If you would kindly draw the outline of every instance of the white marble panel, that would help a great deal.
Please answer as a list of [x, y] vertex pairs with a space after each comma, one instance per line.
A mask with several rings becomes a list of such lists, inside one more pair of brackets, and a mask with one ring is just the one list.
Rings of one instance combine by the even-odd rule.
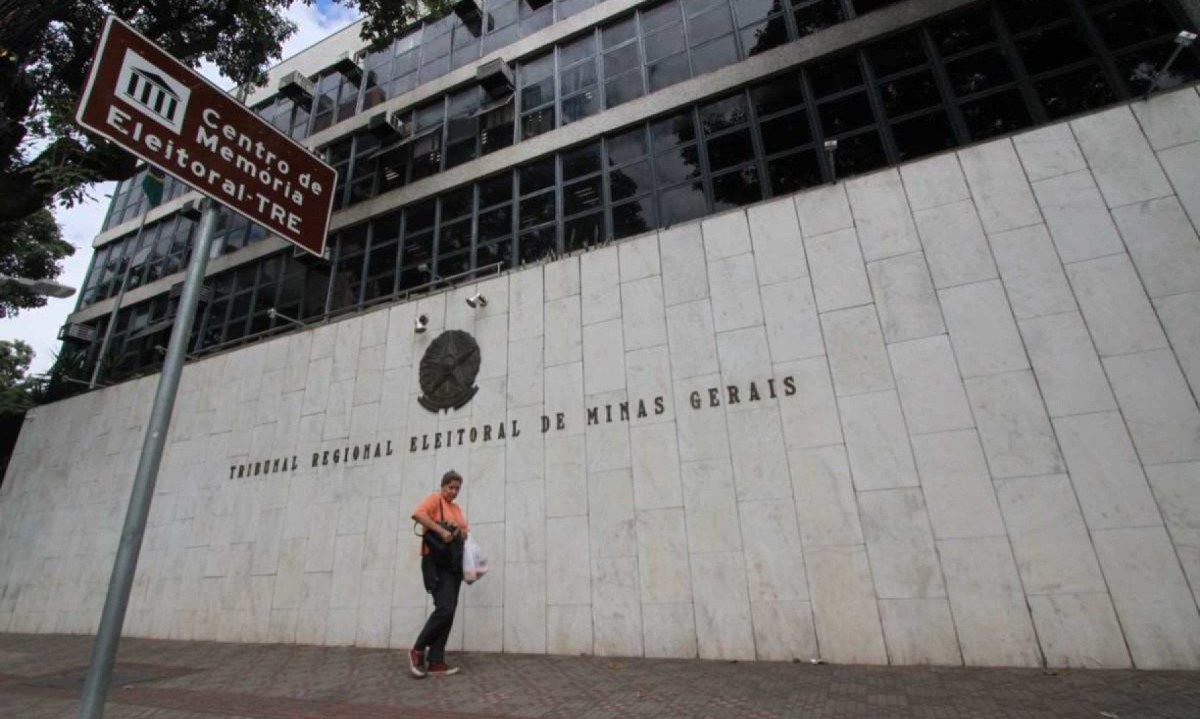
[[[758, 393], [758, 400], [750, 393], [749, 382], [755, 380], [755, 387], [766, 378], [771, 376], [772, 366], [766, 327], [758, 326], [737, 330], [717, 333], [717, 347], [721, 370], [721, 381], [724, 386], [722, 394], [729, 411], [734, 412], [774, 404], [765, 388]], [[751, 402], [764, 400], [765, 393], [765, 405], [755, 405]]]
[[585, 393], [589, 395], [597, 393], [625, 389], [625, 377], [624, 350], [621, 319], [617, 319], [585, 326], [583, 331], [584, 369], [584, 381]]
[[543, 267], [544, 298], [547, 303], [553, 300], [581, 293], [581, 282], [579, 262], [579, 256], [564, 258], [548, 264]]
[[540, 267], [521, 271], [509, 277], [509, 342], [524, 340], [541, 335], [545, 330], [545, 325], [542, 321], [542, 297], [545, 291]]
[[788, 456], [801, 541], [804, 547], [861, 544], [863, 539], [848, 459], [844, 445], [831, 446], [790, 451]]
[[1195, 667], [1200, 660], [1200, 620], [1195, 599], [1180, 568], [1178, 558], [1164, 527], [1102, 530], [1091, 533], [1134, 665], [1141, 669], [1178, 669]]
[[1041, 657], [1032, 623], [1021, 588], [1020, 581], [1006, 537], [939, 540], [937, 544], [964, 662], [967, 666], [1040, 666]]
[[390, 604], [393, 575], [390, 567], [386, 569], [368, 570], [364, 571], [362, 577], [361, 602], [357, 612], [357, 627], [354, 645], [358, 646], [382, 648], [387, 647], [390, 634], [391, 609]]
[[1200, 240], [1176, 197], [1169, 197], [1115, 209], [1113, 215], [1148, 294], [1153, 297], [1192, 291], [1200, 289]]
[[545, 487], [541, 480], [512, 482], [506, 483], [505, 522], [505, 543], [506, 557], [509, 562], [545, 562], [546, 556]]
[[997, 273], [980, 220], [973, 203], [969, 198], [962, 201], [914, 212], [916, 223], [935, 287], [941, 288], [994, 278]]
[[938, 301], [923, 253], [916, 252], [870, 263], [868, 269], [884, 338], [889, 343], [925, 337], [945, 332]]
[[632, 477], [629, 469], [621, 469], [612, 471], [588, 473], [590, 548], [593, 558], [631, 557], [637, 554], [636, 527]]
[[1131, 108], [1153, 149], [1158, 150], [1200, 140], [1200, 100], [1195, 92], [1185, 89], [1172, 92], [1164, 92], [1154, 95], [1149, 101], [1131, 104]]
[[700, 222], [704, 244], [706, 262], [711, 262], [748, 253], [752, 249], [749, 229], [745, 210], [739, 209], [707, 218]]
[[618, 253], [620, 280], [623, 283], [661, 274], [659, 250], [657, 233], [651, 233], [644, 236], [622, 242], [618, 247]]
[[808, 601], [785, 600], [781, 601], [751, 601], [751, 609], [757, 658], [761, 661], [810, 661], [818, 656], [816, 632], [813, 622], [812, 604]]
[[506, 651], [518, 653], [546, 653], [546, 588], [547, 582], [545, 562], [510, 562], [505, 565], [504, 646]]
[[871, 261], [914, 251], [921, 248], [899, 173], [894, 168], [846, 181], [845, 185], [865, 260]]
[[803, 236], [807, 238], [853, 227], [854, 220], [847, 197], [844, 182], [832, 185], [808, 189], [794, 196], [796, 210]]
[[1146, 473], [1156, 499], [1165, 519], [1168, 530], [1181, 564], [1192, 588], [1193, 594], [1200, 598], [1200, 492], [1195, 491], [1200, 482], [1200, 463], [1187, 462], [1147, 467]]
[[816, 632], [823, 660], [843, 664], [887, 664], [887, 655], [865, 546], [805, 548], [805, 561], [810, 581]]
[[675, 414], [671, 375], [671, 365], [668, 346], [660, 346], [626, 353], [626, 372], [628, 392], [630, 399], [631, 427], [674, 421]]
[[728, 414], [727, 418], [738, 501], [762, 499], [791, 498], [791, 489], [779, 413], [771, 408], [740, 411]]
[[638, 510], [636, 518], [640, 596], [642, 604], [653, 604], [690, 602], [692, 598], [688, 554], [688, 544], [684, 509], [679, 507], [670, 509]]
[[377, 345], [385, 345], [387, 340], [387, 329], [389, 321], [389, 311], [385, 308], [371, 310], [362, 317], [362, 326], [360, 334], [360, 346], [364, 348]]
[[890, 344], [888, 349], [909, 432], [913, 435], [972, 427], [974, 423], [949, 339], [945, 334], [932, 337]]
[[667, 307], [666, 317], [673, 376], [677, 379], [684, 379], [698, 375], [718, 372], [718, 365], [711, 308], [707, 298]]
[[820, 316], [835, 389], [839, 397], [887, 389], [894, 386], [889, 362], [880, 325], [873, 306], [865, 306], [824, 313]]
[[625, 349], [631, 350], [660, 345], [667, 343], [667, 331], [664, 319], [664, 309], [661, 282], [657, 275], [621, 284], [622, 309]]
[[1076, 309], [1074, 296], [1045, 225], [1040, 224], [992, 235], [991, 244], [1014, 315], [1019, 319], [1069, 311]]
[[1104, 363], [1123, 416], [1142, 462], [1152, 464], [1200, 459], [1200, 413], [1174, 356], [1168, 349], [1105, 358]]
[[1086, 169], [1086, 163], [1067, 122], [1020, 133], [1012, 138], [1030, 183], [1080, 170]]
[[545, 523], [547, 576], [551, 579], [547, 585], [547, 601], [550, 605], [589, 604], [591, 600], [591, 585], [588, 517], [584, 516], [549, 518]]
[[582, 362], [578, 361], [545, 368], [544, 381], [545, 408], [548, 412], [563, 413], [566, 426], [565, 434], [582, 434], [584, 430], [585, 406], [583, 390], [583, 367]]
[[[464, 651], [497, 652], [503, 650], [504, 610], [502, 606], [479, 607], [467, 606], [460, 612]], [[405, 635], [406, 642], [397, 644], [393, 642], [394, 647], [402, 649], [408, 647], [411, 642], [410, 636]], [[393, 610], [393, 622], [396, 614], [402, 610]], [[419, 632], [420, 624], [412, 633]]]
[[333, 361], [331, 357], [325, 357], [310, 362], [307, 374], [307, 382], [304, 389], [304, 399], [301, 411], [303, 415], [315, 414], [325, 411], [329, 397], [330, 387], [330, 380], [332, 373]]
[[474, 335], [480, 348], [481, 362], [478, 379], [487, 379], [505, 377], [508, 373], [508, 338], [507, 333], [508, 315], [491, 315], [479, 318], [475, 323]]
[[859, 491], [918, 486], [918, 481], [908, 438], [896, 391], [888, 391], [840, 398], [839, 405], [855, 488]]
[[466, 490], [470, 513], [468, 518], [471, 523], [498, 522], [505, 520], [506, 497], [506, 449], [503, 445], [474, 447], [470, 450]]
[[823, 446], [842, 442], [841, 427], [827, 359], [822, 356], [778, 365], [774, 374], [779, 378], [773, 385], [776, 393], [781, 395], [780, 408], [785, 444], [788, 449]]
[[414, 336], [413, 329], [417, 314], [415, 303], [403, 303], [392, 306], [388, 311], [388, 322], [384, 370], [392, 370], [410, 365], [413, 361], [413, 355], [412, 351]]
[[680, 457], [682, 461], [727, 457], [730, 453], [729, 433], [726, 423], [726, 413], [721, 397], [720, 378], [716, 375], [706, 375], [675, 383], [675, 405], [680, 408], [676, 418]]
[[1155, 300], [1155, 308], [1185, 375], [1194, 393], [1200, 394], [1200, 310], [1200, 293], [1185, 293]]
[[585, 397], [587, 408], [587, 423], [585, 430], [587, 449], [588, 471], [592, 472], [631, 467], [628, 422], [621, 420], [621, 404], [628, 406], [626, 393], [622, 391], [592, 395]]
[[998, 279], [938, 291], [957, 360], [963, 377], [967, 378], [1026, 368], [1028, 364], [1018, 331], [1001, 283]]
[[1003, 535], [1005, 530], [995, 496], [986, 461], [976, 431], [969, 429], [913, 437], [913, 448], [934, 536], [939, 539]]
[[697, 657], [694, 605], [690, 602], [661, 604], [642, 604], [644, 655], [648, 658], [662, 658], [693, 659]]
[[1033, 375], [1031, 371], [1018, 371], [968, 379], [965, 384], [993, 478], [1052, 474], [1065, 471], [1055, 438]]
[[1033, 187], [1055, 245], [1063, 262], [1070, 263], [1123, 252], [1124, 246], [1090, 171], [1083, 170], [1033, 183]]
[[948, 600], [944, 598], [917, 598], [913, 599], [880, 599], [879, 610], [890, 663], [894, 665], [962, 665], [962, 656], [958, 645]]
[[1109, 207], [1116, 207], [1171, 194], [1171, 189], [1152, 151], [1128, 106], [1121, 106], [1103, 112], [1091, 114], [1071, 122], [1071, 126]]
[[339, 506], [335, 503], [312, 504], [309, 509], [307, 553], [304, 572], [329, 572], [333, 570], [335, 554], [335, 541]]
[[540, 407], [528, 407], [510, 410], [507, 418], [508, 434], [506, 449], [506, 475], [508, 483], [530, 481], [544, 480], [544, 441], [540, 426], [541, 418]]
[[804, 277], [761, 287], [761, 293], [772, 361], [777, 363], [825, 354], [813, 290], [810, 282]]
[[1123, 636], [1109, 597], [1106, 593], [1029, 596], [1028, 601], [1047, 667], [1068, 667], [1126, 669], [1131, 665]]
[[1168, 344], [1129, 257], [1124, 254], [1068, 265], [1067, 273], [1097, 349], [1101, 357], [1161, 348]]
[[588, 509], [587, 493], [585, 441], [582, 435], [573, 436], [547, 436], [545, 442], [545, 461], [546, 469], [545, 492], [546, 514], [548, 518], [581, 515], [586, 514]]
[[1039, 385], [1051, 417], [1104, 411], [1116, 409], [1115, 401], [1081, 315], [1076, 311], [1022, 320], [1019, 324]]
[[680, 303], [693, 301], [707, 297], [709, 293], [707, 264], [704, 260], [703, 245], [700, 227], [697, 223], [690, 223], [660, 231], [659, 241], [662, 264], [662, 275], [664, 303], [669, 307]]
[[876, 594], [880, 599], [944, 597], [945, 593], [922, 493], [919, 488], [861, 492], [857, 494], [862, 529], [868, 552]]
[[569, 655], [582, 655], [589, 654], [593, 651], [592, 610], [590, 605], [552, 605], [547, 606], [547, 652], [552, 654]]
[[362, 322], [361, 318], [356, 317], [338, 321], [335, 325], [337, 329], [335, 342], [333, 350], [333, 361], [332, 380], [335, 382], [354, 378], [361, 336]]
[[759, 293], [753, 255], [748, 253], [710, 262], [708, 267], [712, 304], [714, 327], [718, 332], [763, 324], [763, 313]]
[[696, 619], [696, 632], [700, 659], [751, 660], [755, 655], [753, 632], [749, 600], [747, 592], [745, 561], [740, 553], [691, 554], [692, 579]]
[[807, 260], [805, 255], [794, 201], [790, 196], [786, 198], [756, 205], [746, 209], [748, 218], [759, 281], [765, 286], [808, 276]]
[[581, 294], [582, 298], [582, 323], [586, 326], [594, 323], [608, 321], [620, 317], [621, 313], [618, 252], [616, 247], [608, 247], [580, 255]]
[[288, 392], [302, 390], [306, 387], [312, 340], [315, 333], [309, 332], [302, 332], [293, 335], [287, 339], [287, 359], [285, 364], [281, 391]]
[[630, 428], [630, 446], [632, 459], [634, 498], [636, 509], [643, 510], [682, 506], [683, 502], [675, 428], [669, 423]]
[[997, 480], [995, 487], [1025, 591], [1028, 595], [1089, 593], [1107, 591], [1069, 476], [1064, 475]]
[[1041, 216], [1011, 141], [1007, 138], [971, 147], [957, 153], [970, 188], [985, 231], [990, 234], [1035, 224], [1041, 221]]
[[683, 463], [681, 469], [689, 552], [694, 553], [708, 553], [741, 550], [741, 542], [732, 469], [728, 459], [717, 459]]
[[507, 393], [507, 406], [518, 407], [543, 404], [544, 374], [544, 337], [540, 335], [510, 342], [508, 346], [508, 364], [510, 368], [505, 385]]
[[1158, 152], [1158, 157], [1170, 180], [1180, 201], [1191, 219], [1194, 226], [1200, 226], [1200, 175], [1193, 170], [1200, 161], [1200, 141]]
[[597, 558], [592, 560], [592, 623], [594, 634], [593, 652], [599, 656], [640, 656], [643, 652], [641, 607], [637, 599], [639, 595], [637, 561], [635, 557], [618, 557], [614, 558]]
[[970, 199], [970, 195], [956, 156], [952, 154], [942, 154], [923, 160], [906, 163], [899, 168], [910, 206], [914, 212]]
[[746, 564], [749, 596], [752, 602], [759, 601], [804, 600], [809, 598], [800, 535], [797, 523], [795, 503], [789, 498], [784, 499], [739, 502], [738, 506]]
[[852, 228], [821, 235], [806, 235], [804, 243], [809, 261], [811, 276], [818, 308], [822, 312], [869, 303], [873, 300], [856, 231]]

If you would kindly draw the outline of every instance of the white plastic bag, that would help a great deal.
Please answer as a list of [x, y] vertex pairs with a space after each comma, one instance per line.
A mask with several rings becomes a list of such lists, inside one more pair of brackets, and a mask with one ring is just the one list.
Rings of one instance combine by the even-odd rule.
[[487, 558], [482, 549], [472, 536], [467, 536], [463, 552], [463, 577], [466, 584], [471, 584], [484, 576], [488, 570]]

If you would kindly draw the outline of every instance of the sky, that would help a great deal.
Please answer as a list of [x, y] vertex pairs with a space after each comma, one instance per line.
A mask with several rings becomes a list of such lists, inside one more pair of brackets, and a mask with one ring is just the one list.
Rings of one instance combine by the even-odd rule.
[[[69, 209], [57, 207], [55, 214], [65, 239], [76, 248], [74, 255], [65, 259], [61, 264], [63, 269], [56, 281], [78, 289], [83, 285], [92, 255], [92, 241], [100, 230], [115, 183], [103, 183], [92, 187], [87, 201]], [[40, 374], [48, 371], [60, 346], [57, 333], [75, 307], [78, 298], [77, 294], [65, 299], [49, 298], [45, 307], [21, 311], [18, 316], [0, 319], [0, 340], [22, 339], [33, 348], [35, 355], [29, 370], [30, 374]], [[299, 28], [284, 45], [282, 58], [290, 57], [357, 19], [357, 11], [350, 11], [328, 0], [317, 0], [312, 6], [293, 2], [286, 14]], [[233, 84], [220, 77], [212, 65], [200, 67], [201, 72], [225, 89]]]

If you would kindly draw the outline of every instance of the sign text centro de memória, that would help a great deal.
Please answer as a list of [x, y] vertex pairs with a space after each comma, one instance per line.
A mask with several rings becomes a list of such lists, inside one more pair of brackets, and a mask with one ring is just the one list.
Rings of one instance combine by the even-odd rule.
[[76, 116], [77, 122], [272, 232], [318, 255], [323, 254], [337, 173], [303, 146], [266, 122], [114, 16], [108, 16]]

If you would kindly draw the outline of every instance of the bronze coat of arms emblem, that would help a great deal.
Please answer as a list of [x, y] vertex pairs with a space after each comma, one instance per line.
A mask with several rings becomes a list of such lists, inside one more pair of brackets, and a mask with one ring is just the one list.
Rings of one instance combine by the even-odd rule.
[[422, 357], [419, 367], [419, 383], [424, 395], [418, 398], [419, 403], [428, 410], [435, 412], [445, 409], [456, 409], [467, 403], [479, 389], [474, 383], [480, 367], [481, 356], [478, 344], [470, 334], [461, 330], [448, 330], [439, 335], [429, 346]]

